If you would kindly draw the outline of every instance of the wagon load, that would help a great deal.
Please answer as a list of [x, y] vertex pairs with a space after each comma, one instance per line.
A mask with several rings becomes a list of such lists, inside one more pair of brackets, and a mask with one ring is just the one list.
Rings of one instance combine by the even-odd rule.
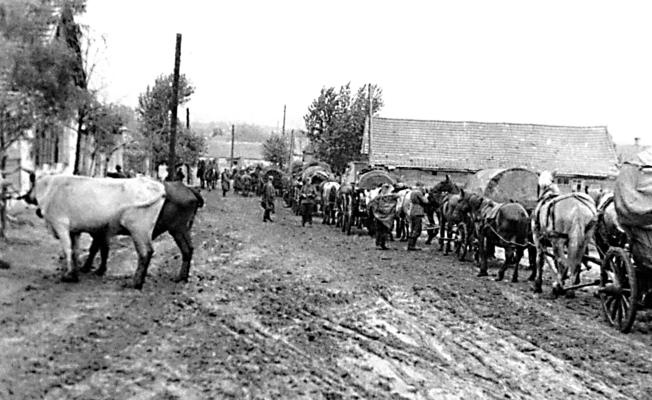
[[273, 185], [275, 189], [279, 191], [283, 189], [285, 180], [286, 174], [279, 169], [274, 167], [269, 167], [264, 170], [263, 175], [263, 182], [267, 182], [269, 176], [273, 176]]
[[485, 169], [477, 172], [469, 177], [465, 186], [465, 190], [484, 196], [498, 203], [519, 202], [529, 213], [535, 208], [538, 200], [537, 190], [538, 184], [538, 177], [536, 173], [527, 169], [521, 168], [510, 168], [506, 169]]
[[382, 194], [377, 196], [370, 202], [369, 207], [375, 218], [382, 222], [388, 229], [391, 229], [393, 225], [396, 213], [398, 194]]
[[371, 190], [376, 188], [384, 184], [394, 185], [395, 181], [386, 171], [382, 170], [373, 170], [360, 175], [356, 187], [360, 189]]
[[623, 164], [616, 182], [616, 187], [614, 200], [620, 223], [626, 226], [637, 227], [645, 229], [652, 230], [652, 150], [646, 150]]
[[330, 167], [322, 165], [314, 165], [306, 168], [302, 171], [301, 178], [302, 181], [308, 184], [319, 185], [323, 182], [334, 180], [334, 177], [330, 169]]
[[616, 182], [614, 197], [614, 202], [619, 221], [624, 228], [630, 233], [631, 248], [635, 261], [640, 265], [652, 266], [652, 150], [646, 150], [623, 164]]

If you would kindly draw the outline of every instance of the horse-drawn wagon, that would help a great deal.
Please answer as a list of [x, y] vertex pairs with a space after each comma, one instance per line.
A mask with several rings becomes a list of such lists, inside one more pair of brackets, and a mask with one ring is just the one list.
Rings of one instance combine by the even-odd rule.
[[[476, 195], [498, 204], [517, 203], [521, 205], [529, 215], [536, 206], [538, 199], [537, 195], [538, 175], [533, 171], [523, 168], [508, 168], [504, 169], [483, 169], [468, 177], [464, 190], [467, 195]], [[491, 224], [487, 225], [485, 220], [475, 222], [463, 217], [461, 222], [457, 226], [457, 234], [454, 239], [455, 245], [455, 251], [459, 259], [463, 260], [469, 251], [473, 252], [477, 248], [478, 228], [492, 229]], [[523, 244], [517, 244], [498, 235], [496, 244], [502, 247], [519, 247]], [[496, 212], [498, 207], [494, 207], [491, 211]], [[488, 246], [491, 253], [492, 246]], [[490, 214], [483, 217], [491, 217]]]
[[273, 176], [273, 185], [277, 192], [277, 193], [282, 194], [284, 189], [284, 184], [287, 180], [286, 175], [283, 171], [278, 168], [273, 166], [270, 166], [265, 168], [262, 172], [262, 182], [267, 182], [269, 176]]
[[301, 173], [301, 181], [304, 186], [308, 185], [313, 187], [313, 191], [315, 194], [315, 208], [318, 212], [322, 211], [323, 206], [322, 201], [322, 195], [321, 191], [323, 186], [323, 183], [335, 180], [334, 176], [329, 165], [324, 163], [316, 163], [318, 164], [306, 166]]
[[620, 225], [627, 235], [628, 241], [624, 244], [611, 246], [604, 256], [601, 267], [598, 292], [600, 296], [603, 313], [608, 323], [625, 333], [630, 331], [635, 320], [637, 310], [652, 307], [652, 151], [647, 150], [622, 166], [616, 182], [614, 197], [615, 208]]
[[354, 212], [353, 223], [359, 227], [366, 226], [370, 234], [374, 233], [373, 217], [368, 207], [370, 202], [378, 192], [380, 187], [386, 184], [392, 186], [396, 184], [395, 180], [386, 170], [376, 169], [365, 172], [360, 175], [355, 183], [355, 202], [356, 208]]

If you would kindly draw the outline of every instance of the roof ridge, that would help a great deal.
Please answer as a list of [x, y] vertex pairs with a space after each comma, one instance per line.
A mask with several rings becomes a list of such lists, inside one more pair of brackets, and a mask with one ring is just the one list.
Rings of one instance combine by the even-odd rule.
[[448, 123], [455, 123], [462, 124], [466, 123], [473, 124], [496, 125], [523, 126], [536, 126], [556, 128], [598, 128], [607, 130], [607, 125], [586, 125], [582, 126], [570, 125], [555, 125], [549, 124], [527, 123], [494, 122], [470, 121], [461, 121], [439, 120], [432, 120], [409, 118], [394, 118], [374, 116], [374, 120], [379, 119], [399, 121], [429, 122]]

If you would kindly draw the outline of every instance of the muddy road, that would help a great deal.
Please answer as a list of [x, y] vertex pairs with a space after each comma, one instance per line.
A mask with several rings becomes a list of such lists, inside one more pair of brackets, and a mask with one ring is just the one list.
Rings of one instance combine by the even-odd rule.
[[113, 239], [107, 276], [83, 275], [80, 284], [66, 284], [58, 282], [57, 244], [28, 208], [17, 216], [36, 225], [12, 225], [10, 244], [1, 246], [2, 257], [12, 263], [11, 269], [0, 271], [0, 399], [355, 399], [506, 399], [607, 399], [652, 398], [652, 323], [648, 314], [640, 313], [632, 333], [624, 336], [603, 323], [599, 302], [589, 290], [579, 291], [574, 299], [552, 297], [548, 279], [542, 295], [532, 294], [529, 283], [494, 282], [492, 278], [476, 278], [471, 263], [462, 263], [431, 248], [418, 252], [405, 252], [404, 243], [390, 242], [391, 251], [377, 251], [371, 238], [363, 235], [346, 236], [316, 219], [313, 227], [302, 228], [298, 217], [279, 206], [274, 222], [263, 224], [257, 198], [226, 197], [204, 192], [208, 204], [198, 213], [193, 234], [196, 251], [189, 284], [172, 283], [181, 260], [171, 238], [159, 239], [143, 291], [122, 288], [135, 269], [135, 253], [129, 239]]

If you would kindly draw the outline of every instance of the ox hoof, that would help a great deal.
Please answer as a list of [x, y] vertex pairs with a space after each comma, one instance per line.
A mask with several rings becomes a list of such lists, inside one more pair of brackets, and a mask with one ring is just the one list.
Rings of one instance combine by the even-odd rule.
[[505, 278], [502, 276], [497, 276], [495, 279], [496, 282], [499, 282], [503, 280]]
[[488, 273], [486, 271], [482, 271], [482, 269], [477, 275], [477, 277], [481, 277], [488, 276]]
[[86, 261], [83, 265], [79, 270], [79, 272], [83, 273], [87, 273], [91, 272], [92, 268], [92, 262]]
[[536, 293], [542, 293], [542, 288], [540, 286], [536, 286], [536, 285], [532, 287], [533, 292]]
[[63, 282], [70, 283], [74, 283], [79, 282], [79, 279], [77, 274], [75, 273], [67, 273], [61, 276], [61, 281]]
[[562, 287], [555, 285], [553, 285], [552, 290], [553, 295], [558, 296], [564, 293], [564, 291]]
[[511, 280], [512, 283], [518, 283], [519, 280], [518, 277], [513, 277]]
[[176, 283], [187, 283], [188, 281], [188, 276], [177, 276], [172, 280]]
[[95, 271], [95, 275], [98, 276], [104, 276], [106, 272], [106, 268], [99, 268]]

